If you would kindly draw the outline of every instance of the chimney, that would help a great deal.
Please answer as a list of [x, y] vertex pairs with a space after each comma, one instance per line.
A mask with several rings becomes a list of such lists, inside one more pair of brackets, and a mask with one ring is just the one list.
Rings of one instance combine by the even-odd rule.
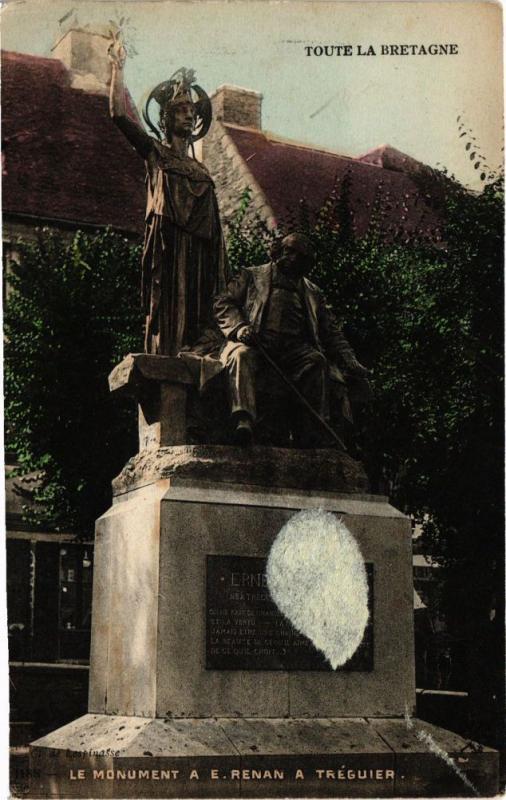
[[72, 28], [57, 41], [52, 50], [53, 57], [62, 61], [71, 74], [71, 87], [95, 94], [107, 94], [111, 75], [111, 66], [107, 53], [108, 46], [110, 41], [107, 35], [78, 28]]
[[211, 96], [214, 117], [224, 123], [261, 130], [261, 116], [262, 96], [259, 92], [231, 85], [222, 85]]

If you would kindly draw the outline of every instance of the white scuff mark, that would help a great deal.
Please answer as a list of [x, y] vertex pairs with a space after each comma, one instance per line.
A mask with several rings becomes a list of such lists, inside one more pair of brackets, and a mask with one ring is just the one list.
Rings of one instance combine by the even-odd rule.
[[429, 750], [451, 768], [467, 787], [477, 796], [479, 796], [479, 792], [467, 776], [456, 764], [447, 751], [440, 747], [431, 735], [431, 734], [423, 730], [417, 730], [407, 707], [405, 713], [406, 728], [414, 730], [416, 738], [427, 746]]
[[308, 637], [325, 656], [334, 669], [347, 663], [362, 641], [369, 616], [367, 575], [363, 558], [356, 540], [340, 518], [319, 508], [299, 512], [284, 525], [272, 545], [267, 562], [267, 584], [273, 601], [298, 631]]

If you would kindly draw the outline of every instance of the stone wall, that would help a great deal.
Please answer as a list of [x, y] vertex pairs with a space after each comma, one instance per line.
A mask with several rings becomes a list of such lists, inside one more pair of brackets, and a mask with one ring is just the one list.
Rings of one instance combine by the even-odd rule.
[[111, 66], [107, 51], [110, 39], [107, 35], [76, 28], [73, 28], [63, 35], [52, 49], [53, 57], [61, 60], [70, 73], [71, 87], [88, 92], [107, 95], [111, 74]]
[[223, 85], [218, 88], [211, 97], [215, 118], [229, 124], [261, 130], [261, 117], [262, 95], [255, 91], [229, 85]]
[[259, 217], [271, 228], [275, 225], [273, 214], [265, 195], [248, 168], [227, 131], [227, 125], [252, 129], [261, 131], [261, 117], [262, 95], [255, 91], [229, 85], [222, 85], [211, 96], [213, 111], [213, 120], [209, 133], [199, 144], [196, 157], [202, 159], [215, 181], [222, 222], [226, 231], [228, 225], [239, 208], [245, 191], [249, 190], [251, 202], [246, 215], [246, 221], [253, 222]]
[[238, 152], [234, 143], [228, 134], [226, 126], [215, 117], [209, 132], [202, 143], [202, 159], [212, 176], [215, 182], [221, 217], [225, 232], [234, 215], [238, 210], [245, 191], [249, 190], [251, 201], [246, 214], [245, 221], [253, 223], [258, 216], [271, 228], [275, 226], [275, 220], [271, 208], [265, 195]]

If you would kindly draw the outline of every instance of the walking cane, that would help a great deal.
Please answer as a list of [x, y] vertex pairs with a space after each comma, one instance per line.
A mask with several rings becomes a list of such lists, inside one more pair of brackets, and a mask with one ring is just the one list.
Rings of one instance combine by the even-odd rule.
[[283, 381], [294, 393], [302, 404], [321, 425], [326, 431], [345, 452], [347, 449], [342, 440], [329, 424], [319, 414], [299, 390], [285, 374], [276, 362], [270, 355], [260, 342], [257, 336], [254, 336], [253, 342], [263, 357]]

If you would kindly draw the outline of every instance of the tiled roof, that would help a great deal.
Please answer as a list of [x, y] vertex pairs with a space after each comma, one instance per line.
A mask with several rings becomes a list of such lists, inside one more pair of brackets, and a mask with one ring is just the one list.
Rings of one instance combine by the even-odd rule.
[[[370, 163], [312, 147], [277, 139], [258, 130], [225, 125], [226, 131], [232, 139], [245, 164], [264, 193], [277, 220], [287, 219], [302, 200], [311, 211], [318, 211], [335, 187], [339, 188], [345, 176], [349, 177], [349, 202], [354, 215], [355, 232], [359, 235], [365, 233], [369, 225], [372, 209], [378, 192], [389, 200], [390, 209], [383, 224], [394, 229], [403, 215], [407, 216], [404, 222], [406, 230], [416, 230], [432, 235], [440, 223], [432, 209], [427, 205], [423, 195], [424, 190], [416, 183], [416, 176]], [[415, 160], [408, 157], [408, 164]]]
[[110, 225], [127, 232], [142, 233], [145, 201], [144, 188], [144, 164], [109, 118], [107, 97], [71, 88], [67, 70], [60, 60], [2, 51], [2, 140], [3, 162], [3, 207], [5, 213], [29, 215], [44, 220], [58, 220], [96, 225]]

